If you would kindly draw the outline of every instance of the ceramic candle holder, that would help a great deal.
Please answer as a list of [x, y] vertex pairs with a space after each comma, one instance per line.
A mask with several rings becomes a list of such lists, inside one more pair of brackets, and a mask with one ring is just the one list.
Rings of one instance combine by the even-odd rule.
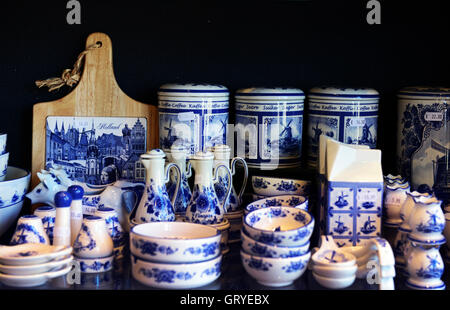
[[384, 201], [384, 211], [385, 219], [383, 224], [386, 226], [391, 227], [397, 228], [401, 224], [402, 220], [400, 215], [402, 206], [406, 199], [409, 191], [410, 187], [408, 182], [404, 183], [399, 183], [395, 182], [390, 184], [386, 184], [385, 188]]
[[9, 153], [5, 153], [1, 155], [0, 156], [0, 182], [4, 181], [6, 177], [7, 169], [8, 167]]
[[432, 247], [417, 245], [413, 245], [412, 249], [407, 261], [408, 267], [409, 277], [406, 283], [407, 286], [413, 289], [428, 290], [438, 290], [445, 289], [445, 285], [441, 278], [444, 271], [444, 264], [438, 247]]
[[1, 155], [5, 153], [6, 153], [7, 136], [7, 134], [0, 134], [0, 155]]
[[106, 207], [102, 207], [97, 209], [95, 215], [100, 217], [104, 219], [106, 224], [107, 230], [113, 241], [114, 251], [114, 255], [116, 259], [120, 259], [124, 257], [124, 252], [127, 241], [125, 232], [120, 224], [117, 213], [114, 209]]
[[442, 201], [438, 200], [434, 197], [429, 198], [424, 196], [414, 197], [415, 207], [410, 217], [409, 224], [411, 231], [408, 235], [408, 239], [412, 242], [429, 245], [439, 245], [444, 244], [446, 240], [442, 233], [445, 226], [445, 217], [441, 208]]
[[45, 232], [44, 227], [42, 221], [39, 216], [33, 215], [26, 215], [19, 218], [16, 228], [15, 232], [10, 242], [11, 245], [17, 245], [27, 243], [39, 243], [43, 244], [48, 245], [50, 244], [48, 236]]
[[107, 230], [105, 220], [98, 216], [88, 216], [83, 219], [83, 221], [81, 229], [73, 245], [74, 255], [78, 258], [86, 258], [90, 259], [105, 258], [111, 256], [113, 252], [113, 241]]
[[35, 208], [34, 215], [35, 215], [41, 218], [44, 228], [44, 229], [46, 233], [49, 238], [50, 244], [53, 244], [53, 231], [55, 222], [56, 212], [56, 208], [51, 206], [43, 206], [36, 209]]

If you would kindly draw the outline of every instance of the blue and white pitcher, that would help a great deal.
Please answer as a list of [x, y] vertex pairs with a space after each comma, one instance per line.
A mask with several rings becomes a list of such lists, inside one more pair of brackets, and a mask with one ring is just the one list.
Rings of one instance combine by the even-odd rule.
[[[180, 187], [181, 173], [180, 168], [175, 163], [170, 163], [165, 167], [165, 153], [159, 149], [155, 149], [140, 156], [142, 163], [146, 169], [146, 188], [139, 204], [137, 208], [134, 220], [138, 224], [142, 223], [160, 221], [175, 221], [175, 214], [173, 206]], [[174, 197], [170, 201], [165, 185], [169, 180], [169, 169], [174, 168], [178, 175]]]
[[[176, 215], [184, 215], [192, 196], [192, 193], [188, 182], [188, 178], [192, 176], [191, 164], [187, 163], [188, 149], [184, 146], [175, 146], [173, 145], [170, 152], [167, 152], [167, 157], [169, 162], [177, 164], [179, 166], [182, 176], [180, 185], [180, 189], [176, 197], [175, 204], [173, 205]], [[172, 200], [174, 196], [176, 188], [177, 179], [177, 175], [173, 171], [170, 175], [170, 180], [167, 186], [167, 190], [170, 198]]]
[[231, 182], [227, 186], [224, 201], [227, 201], [231, 193], [232, 181], [232, 175], [230, 170], [227, 165], [220, 164], [214, 167], [214, 179], [213, 176], [213, 167], [214, 155], [210, 152], [199, 152], [190, 158], [190, 160], [195, 172], [195, 177], [193, 195], [186, 211], [186, 215], [185, 219], [189, 222], [208, 225], [221, 223], [224, 219], [225, 209], [224, 203], [221, 203], [218, 198], [213, 184], [218, 181], [218, 173], [220, 169], [224, 169], [226, 171], [228, 178]]

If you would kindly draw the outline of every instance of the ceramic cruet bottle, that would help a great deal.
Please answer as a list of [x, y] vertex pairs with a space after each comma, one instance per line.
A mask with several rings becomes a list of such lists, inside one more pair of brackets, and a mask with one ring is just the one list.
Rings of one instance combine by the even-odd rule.
[[[182, 175], [182, 179], [180, 185], [180, 189], [176, 198], [174, 206], [173, 206], [176, 214], [184, 215], [186, 211], [188, 205], [192, 196], [191, 190], [188, 183], [188, 179], [192, 174], [191, 164], [187, 162], [188, 150], [185, 146], [181, 145], [172, 145], [170, 152], [167, 152], [167, 157], [169, 162], [177, 164], [179, 167]], [[177, 175], [171, 171], [170, 176], [170, 180], [167, 186], [167, 189], [170, 199], [173, 199], [176, 188], [177, 180]]]
[[225, 214], [224, 204], [221, 204], [216, 194], [214, 187], [214, 182], [218, 180], [218, 173], [220, 169], [224, 169], [227, 173], [229, 180], [231, 180], [227, 187], [224, 201], [227, 201], [231, 192], [232, 180], [232, 175], [228, 166], [221, 164], [215, 167], [214, 179], [213, 176], [213, 167], [214, 155], [210, 152], [199, 152], [189, 158], [195, 172], [193, 195], [186, 211], [186, 221], [206, 225], [221, 223], [224, 219], [224, 212]]
[[[176, 198], [180, 189], [181, 173], [180, 169], [177, 164], [171, 163], [165, 166], [165, 153], [160, 149], [154, 149], [140, 156], [143, 164], [146, 170], [146, 184], [144, 192], [136, 211], [135, 220], [138, 223], [143, 223], [159, 221], [175, 221], [175, 214], [173, 206]], [[170, 200], [165, 185], [169, 180], [169, 170], [173, 168], [176, 171], [178, 176], [175, 192], [172, 200]]]
[[[246, 162], [242, 157], [236, 157], [231, 160], [231, 171], [233, 176], [235, 175], [236, 163], [239, 162], [242, 164], [244, 171], [244, 175], [242, 184], [238, 195], [235, 190], [232, 184], [231, 192], [227, 201], [224, 208], [226, 212], [233, 212], [238, 211], [241, 205], [242, 201], [242, 196], [244, 192], [247, 182], [248, 176], [248, 168]], [[224, 165], [230, 168], [230, 160], [231, 148], [227, 145], [217, 145], [210, 149], [213, 153], [215, 158], [214, 163], [215, 166]], [[227, 172], [223, 169], [218, 172], [218, 180], [214, 184], [216, 194], [221, 204], [224, 204], [224, 200], [228, 183]]]

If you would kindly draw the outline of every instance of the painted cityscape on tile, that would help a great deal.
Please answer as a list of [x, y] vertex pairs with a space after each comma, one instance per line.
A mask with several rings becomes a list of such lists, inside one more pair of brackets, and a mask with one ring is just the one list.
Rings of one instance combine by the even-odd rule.
[[59, 166], [63, 167], [71, 179], [96, 185], [103, 184], [108, 184], [120, 179], [143, 182], [145, 177], [145, 169], [140, 161], [140, 155], [146, 151], [147, 120], [143, 118], [101, 117], [69, 117], [49, 116], [46, 123], [46, 169]]

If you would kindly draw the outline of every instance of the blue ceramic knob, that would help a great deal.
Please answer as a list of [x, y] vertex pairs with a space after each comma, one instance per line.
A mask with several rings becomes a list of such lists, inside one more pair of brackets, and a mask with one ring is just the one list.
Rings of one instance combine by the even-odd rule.
[[68, 192], [64, 191], [61, 191], [57, 193], [54, 198], [55, 204], [57, 208], [70, 207], [72, 201], [72, 197], [71, 196]]
[[73, 185], [68, 188], [68, 192], [74, 201], [75, 200], [80, 200], [83, 198], [84, 194], [84, 190], [81, 186], [75, 185]]

